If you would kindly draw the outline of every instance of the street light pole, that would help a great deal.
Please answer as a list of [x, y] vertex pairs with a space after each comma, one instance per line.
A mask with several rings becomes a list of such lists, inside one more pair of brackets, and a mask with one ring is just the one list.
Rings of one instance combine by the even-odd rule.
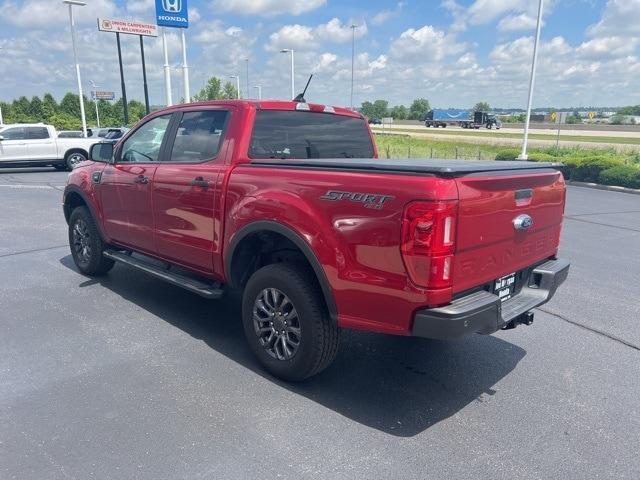
[[249, 57], [245, 58], [246, 66], [246, 98], [248, 98], [250, 97], [249, 88]]
[[78, 0], [63, 0], [63, 3], [68, 4], [70, 27], [71, 31], [72, 43], [76, 73], [80, 107], [83, 135], [86, 139], [87, 135], [87, 129], [86, 120], [83, 97], [81, 75], [78, 59], [76, 43], [75, 22], [73, 12], [73, 6], [85, 6], [86, 2]]
[[165, 83], [165, 92], [166, 106], [171, 106], [173, 102], [172, 101], [171, 73], [170, 71], [171, 67], [168, 60], [168, 50], [166, 32], [166, 28], [162, 28], [162, 40], [164, 56], [164, 66], [163, 64]]
[[538, 46], [540, 38], [543, 9], [543, 0], [539, 0], [539, 4], [537, 21], [536, 34], [534, 45], [532, 65], [529, 85], [529, 89], [527, 111], [525, 121], [524, 135], [521, 154], [518, 158], [520, 160], [528, 160], [527, 150], [529, 130], [533, 96], [533, 93], [535, 81], [535, 75], [537, 64], [537, 60]]
[[237, 92], [237, 99], [239, 99], [241, 98], [240, 93], [240, 79], [239, 75], [230, 75], [229, 78], [235, 78], [236, 82]]
[[[0, 126], [4, 124], [2, 113], [2, 108], [0, 104]], [[0, 45], [0, 50], [1, 50], [5, 47], [1, 46]]]
[[258, 92], [258, 100], [261, 100], [262, 98], [262, 94], [261, 85], [256, 85], [252, 88], [256, 88]]
[[89, 81], [93, 88], [94, 95], [94, 99], [96, 114], [96, 118], [97, 128], [100, 128], [99, 110], [98, 107], [97, 89], [98, 87], [93, 80]]
[[292, 101], [295, 97], [295, 80], [294, 59], [294, 50], [292, 49], [283, 49], [282, 48], [281, 53], [290, 53], [291, 55], [291, 95]]
[[354, 86], [354, 69], [355, 47], [355, 31], [358, 26], [353, 23], [350, 28], [352, 29], [352, 47], [351, 70], [351, 82], [350, 105], [350, 109], [353, 110], [354, 106], [353, 102]]
[[183, 65], [182, 66], [183, 73], [184, 103], [190, 103], [190, 94], [189, 77], [187, 60], [185, 30], [183, 27], [181, 30], [182, 48]]

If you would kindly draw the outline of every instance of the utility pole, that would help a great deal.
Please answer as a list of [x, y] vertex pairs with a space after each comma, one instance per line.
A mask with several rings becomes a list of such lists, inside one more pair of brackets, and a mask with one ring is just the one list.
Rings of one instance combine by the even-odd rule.
[[352, 30], [352, 47], [351, 70], [351, 82], [350, 105], [350, 109], [353, 110], [354, 108], [353, 98], [354, 94], [354, 70], [355, 48], [355, 33], [357, 26], [356, 24], [352, 24], [350, 27]]
[[123, 103], [124, 111], [124, 124], [128, 125], [129, 121], [128, 110], [128, 103], [126, 93], [126, 88], [124, 78], [122, 59], [120, 39], [120, 33], [116, 31], [117, 49], [118, 53], [120, 74], [121, 82], [121, 87]]
[[538, 46], [540, 38], [542, 20], [543, 10], [543, 0], [539, 0], [539, 4], [537, 21], [536, 34], [534, 45], [532, 65], [529, 86], [529, 91], [527, 109], [525, 124], [523, 141], [521, 155], [517, 158], [520, 160], [528, 160], [527, 150], [530, 121], [535, 80], [535, 75], [537, 64], [537, 60]]
[[82, 127], [83, 133], [83, 137], [87, 138], [87, 129], [85, 112], [81, 76], [78, 59], [76, 41], [75, 22], [73, 12], [73, 6], [85, 6], [87, 2], [76, 0], [63, 0], [63, 3], [68, 4], [69, 17], [73, 51], [76, 74], [80, 108]]

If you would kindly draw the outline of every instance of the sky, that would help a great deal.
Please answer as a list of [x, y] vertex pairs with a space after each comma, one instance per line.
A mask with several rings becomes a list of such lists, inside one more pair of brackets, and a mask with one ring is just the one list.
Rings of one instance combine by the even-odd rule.
[[[296, 90], [301, 90], [309, 74], [315, 74], [306, 98], [317, 103], [350, 106], [352, 24], [358, 25], [355, 36], [354, 105], [360, 105], [364, 100], [387, 99], [391, 105], [409, 105], [414, 98], [425, 97], [437, 108], [469, 108], [479, 101], [488, 101], [493, 107], [524, 108], [526, 104], [538, 2], [533, 0], [189, 0], [190, 27], [186, 30], [191, 93], [197, 92], [211, 75], [228, 81], [230, 75], [240, 75], [242, 95], [254, 99], [258, 91], [252, 86], [261, 84], [263, 98], [290, 98], [290, 56], [279, 51], [284, 48], [294, 49]], [[534, 107], [620, 106], [640, 103], [640, 0], [545, 0]], [[0, 0], [0, 101], [50, 92], [59, 99], [68, 91], [77, 91], [67, 9], [59, 0]], [[87, 6], [76, 7], [79, 56], [84, 88], [89, 91], [91, 79], [104, 90], [120, 91], [115, 35], [97, 31], [97, 17], [155, 22], [154, 0], [87, 0]], [[128, 99], [143, 100], [142, 77], [138, 36], [122, 36], [125, 79]], [[145, 45], [151, 104], [164, 104], [163, 56], [161, 38], [146, 38]], [[183, 89], [179, 29], [168, 29], [169, 51], [174, 99], [181, 99]], [[249, 64], [249, 89], [246, 93], [246, 58]]]

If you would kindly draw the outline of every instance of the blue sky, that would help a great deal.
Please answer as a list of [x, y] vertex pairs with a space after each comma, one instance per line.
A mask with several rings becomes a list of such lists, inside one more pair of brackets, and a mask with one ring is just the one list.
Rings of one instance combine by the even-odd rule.
[[[261, 84], [264, 98], [289, 98], [289, 58], [278, 51], [287, 47], [295, 49], [296, 83], [301, 88], [309, 73], [316, 73], [307, 98], [313, 101], [348, 106], [351, 71], [351, 23], [357, 24], [354, 104], [383, 97], [393, 104], [408, 104], [416, 97], [426, 97], [437, 107], [468, 107], [483, 99], [498, 107], [521, 107], [525, 106], [537, 5], [536, 0], [368, 0], [189, 0], [191, 25], [187, 32], [192, 94], [212, 75], [227, 79], [229, 75], [240, 74], [245, 97], [245, 58], [249, 58], [250, 85]], [[640, 0], [546, 0], [539, 70], [534, 106], [610, 106], [640, 103]], [[0, 0], [0, 100], [51, 92], [58, 97], [76, 88], [66, 10], [59, 0]], [[93, 80], [106, 90], [120, 91], [114, 35], [96, 31], [96, 16], [146, 21], [154, 20], [154, 0], [87, 0], [88, 6], [77, 8], [81, 68], [85, 84]], [[163, 104], [162, 46], [159, 39], [147, 39], [147, 60], [152, 104]], [[140, 60], [136, 36], [123, 39], [128, 97], [142, 99]], [[169, 37], [174, 97], [180, 98], [182, 87], [178, 30], [171, 29]]]

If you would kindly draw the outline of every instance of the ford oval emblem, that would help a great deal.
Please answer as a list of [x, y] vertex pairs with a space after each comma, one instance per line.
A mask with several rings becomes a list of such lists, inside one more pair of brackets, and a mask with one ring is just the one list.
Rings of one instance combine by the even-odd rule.
[[520, 231], [529, 229], [533, 225], [533, 221], [532, 217], [526, 214], [522, 214], [513, 219], [513, 224], [515, 229]]

